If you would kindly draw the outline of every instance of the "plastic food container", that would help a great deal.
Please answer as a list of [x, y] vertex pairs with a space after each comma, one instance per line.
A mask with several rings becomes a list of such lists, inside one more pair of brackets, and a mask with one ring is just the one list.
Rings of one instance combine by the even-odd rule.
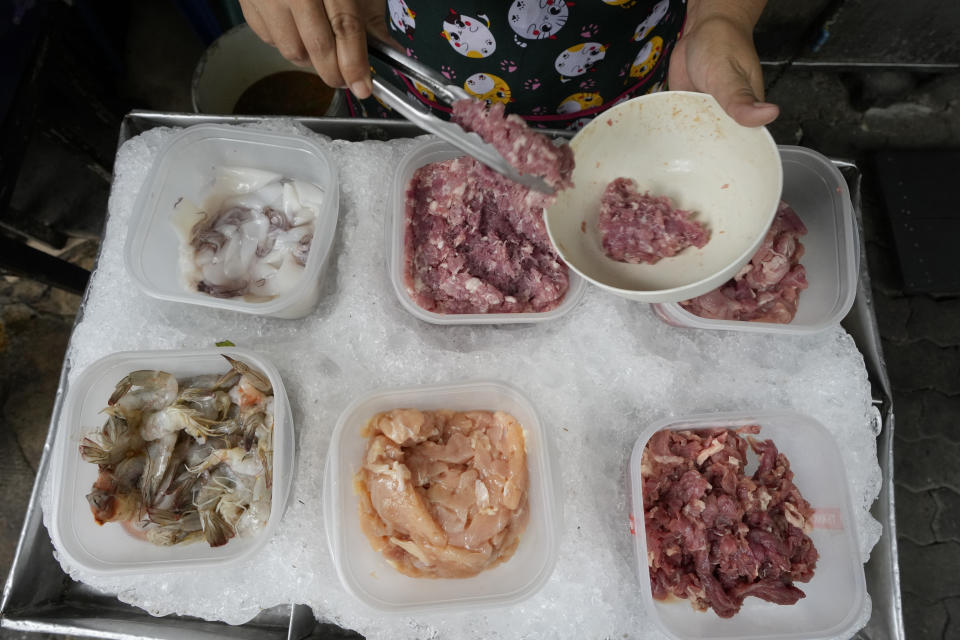
[[[305, 137], [223, 125], [195, 125], [172, 137], [160, 151], [137, 198], [125, 249], [126, 267], [136, 283], [145, 293], [155, 298], [281, 318], [297, 318], [308, 314], [319, 299], [321, 284], [334, 239], [339, 208], [339, 185], [334, 160], [321, 147]], [[179, 270], [179, 239], [171, 220], [172, 210], [180, 198], [187, 198], [201, 205], [206, 190], [213, 183], [213, 169], [218, 166], [239, 166], [271, 171], [289, 178], [311, 182], [325, 190], [325, 197], [315, 224], [314, 236], [303, 275], [289, 291], [265, 302], [248, 302], [240, 298], [218, 298], [185, 288]]]
[[[642, 601], [650, 616], [668, 636], [681, 640], [730, 639], [817, 639], [850, 636], [868, 599], [848, 483], [836, 441], [822, 425], [810, 417], [790, 411], [762, 411], [756, 412], [703, 414], [657, 422], [644, 431], [634, 446], [629, 465], [629, 486], [632, 508], [631, 520], [636, 531], [634, 539]], [[728, 619], [719, 618], [712, 609], [705, 612], [695, 611], [687, 600], [658, 601], [652, 598], [647, 559], [647, 547], [644, 525], [641, 468], [642, 451], [653, 434], [663, 429], [676, 430], [716, 427], [738, 427], [756, 423], [762, 427], [758, 438], [772, 440], [789, 459], [796, 486], [815, 510], [813, 531], [810, 535], [820, 556], [811, 582], [796, 584], [807, 596], [794, 605], [776, 605], [751, 596], [746, 599], [739, 613]]]
[[773, 333], [793, 335], [814, 333], [838, 324], [846, 315], [854, 302], [859, 274], [860, 246], [857, 226], [846, 183], [839, 171], [827, 157], [809, 149], [793, 146], [780, 146], [784, 176], [782, 199], [792, 206], [809, 231], [800, 239], [806, 251], [800, 261], [806, 271], [809, 287], [800, 294], [797, 314], [791, 323], [785, 324], [709, 319], [694, 315], [676, 303], [654, 304], [653, 308], [659, 317], [670, 324], [681, 327]]
[[[283, 515], [292, 485], [294, 464], [294, 431], [291, 411], [281, 378], [275, 367], [263, 357], [246, 349], [231, 348], [210, 350], [119, 352], [101, 359], [87, 367], [70, 387], [65, 401], [52, 464], [53, 511], [50, 530], [56, 549], [74, 564], [95, 575], [139, 574], [221, 567], [243, 561], [259, 551], [274, 534]], [[271, 512], [267, 525], [252, 537], [234, 537], [221, 547], [212, 548], [204, 542], [166, 547], [157, 546], [128, 534], [119, 522], [96, 525], [86, 498], [98, 474], [98, 466], [84, 461], [79, 452], [80, 439], [104, 423], [106, 417], [101, 413], [118, 382], [132, 371], [148, 369], [167, 371], [178, 378], [226, 371], [228, 366], [221, 353], [243, 360], [267, 375], [273, 388], [275, 420]]]
[[[401, 613], [443, 611], [513, 605], [535, 594], [551, 576], [557, 556], [562, 513], [554, 491], [559, 482], [552, 472], [550, 433], [542, 424], [533, 406], [521, 393], [504, 383], [485, 381], [449, 385], [425, 386], [376, 391], [357, 399], [342, 413], [333, 433], [326, 465], [324, 496], [324, 519], [331, 552], [340, 579], [345, 588], [366, 605], [383, 612]], [[397, 571], [370, 544], [361, 528], [354, 479], [360, 468], [367, 441], [360, 433], [376, 413], [402, 407], [430, 410], [502, 410], [514, 416], [524, 428], [529, 476], [529, 521], [515, 552], [509, 560], [470, 578], [458, 579], [411, 578]]]
[[565, 314], [578, 304], [585, 291], [585, 281], [570, 268], [569, 272], [569, 289], [562, 303], [554, 309], [546, 312], [522, 313], [452, 314], [437, 313], [421, 308], [408, 294], [404, 280], [405, 262], [404, 240], [405, 230], [406, 191], [415, 171], [422, 166], [465, 155], [451, 144], [435, 139], [427, 139], [418, 144], [401, 160], [396, 172], [392, 189], [392, 198], [385, 227], [387, 267], [394, 290], [402, 306], [414, 316], [429, 323], [448, 325], [469, 324], [499, 324], [544, 322], [555, 319]]

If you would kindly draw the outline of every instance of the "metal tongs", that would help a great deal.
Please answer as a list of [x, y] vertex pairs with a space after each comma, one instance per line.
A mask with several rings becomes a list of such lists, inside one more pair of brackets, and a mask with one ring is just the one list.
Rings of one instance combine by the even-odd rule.
[[[476, 133], [468, 132], [455, 123], [442, 120], [411, 99], [394, 85], [375, 75], [372, 79], [374, 95], [390, 107], [421, 128], [438, 136], [471, 156], [480, 162], [517, 183], [546, 194], [552, 195], [556, 192], [541, 177], [521, 173], [514, 167], [491, 145], [483, 141]], [[463, 89], [449, 82], [445, 77], [422, 63], [403, 54], [376, 38], [368, 37], [368, 52], [371, 58], [377, 59], [423, 85], [433, 93], [438, 101], [451, 106], [458, 100], [472, 98]]]

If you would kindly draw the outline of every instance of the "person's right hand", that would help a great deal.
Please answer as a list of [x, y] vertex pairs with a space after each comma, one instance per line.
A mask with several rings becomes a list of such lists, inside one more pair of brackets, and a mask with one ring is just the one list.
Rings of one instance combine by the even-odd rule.
[[385, 22], [385, 0], [239, 0], [241, 8], [248, 24], [261, 39], [277, 48], [286, 59], [301, 65], [312, 65], [327, 85], [337, 88], [348, 87], [360, 99], [369, 98], [372, 90], [367, 52], [367, 32], [384, 40], [390, 41]]

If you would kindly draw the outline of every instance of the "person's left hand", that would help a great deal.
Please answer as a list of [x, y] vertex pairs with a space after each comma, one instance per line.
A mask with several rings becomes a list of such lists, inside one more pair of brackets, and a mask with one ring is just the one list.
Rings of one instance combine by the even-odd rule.
[[693, 13], [688, 18], [683, 34], [671, 55], [668, 70], [668, 85], [671, 90], [698, 91], [712, 95], [730, 116], [742, 125], [752, 127], [769, 124], [779, 116], [779, 107], [763, 101], [764, 95], [762, 72], [752, 37], [752, 25], [729, 17], [713, 15], [700, 19]]

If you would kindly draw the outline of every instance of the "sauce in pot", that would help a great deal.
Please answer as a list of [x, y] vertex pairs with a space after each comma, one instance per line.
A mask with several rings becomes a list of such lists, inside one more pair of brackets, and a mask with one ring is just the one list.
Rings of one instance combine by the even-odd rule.
[[335, 90], [324, 83], [314, 72], [292, 70], [274, 73], [259, 80], [245, 90], [238, 99], [233, 109], [233, 113], [239, 115], [280, 115], [303, 116], [324, 116], [332, 101]]

